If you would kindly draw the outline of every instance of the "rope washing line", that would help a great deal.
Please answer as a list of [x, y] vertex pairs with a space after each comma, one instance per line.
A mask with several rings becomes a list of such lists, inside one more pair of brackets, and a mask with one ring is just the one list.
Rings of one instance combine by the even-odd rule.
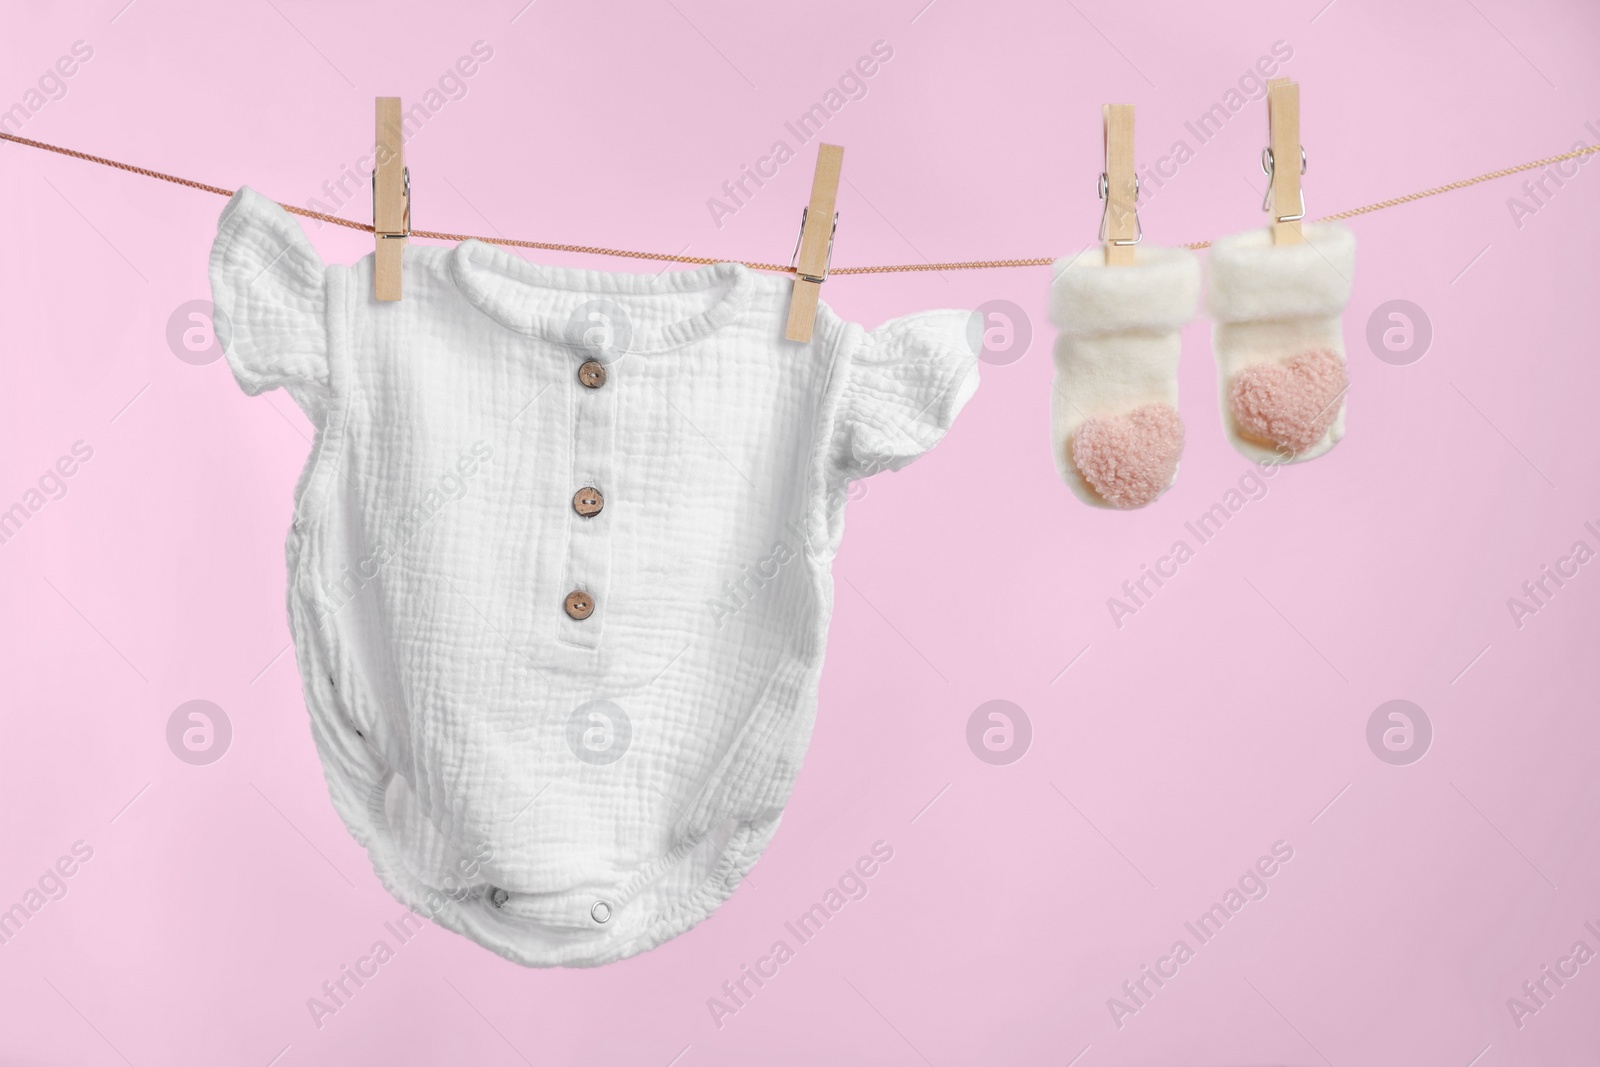
[[[709, 265], [726, 261], [720, 259], [471, 235], [413, 229], [409, 236], [457, 243], [468, 240], [479, 240], [486, 244], [694, 265]], [[1398, 197], [1320, 217], [1312, 222], [1336, 221], [1389, 208], [1521, 172], [1538, 169], [1600, 151], [1600, 146], [1585, 146], [1560, 155], [1551, 156]], [[1050, 257], [831, 268], [829, 276], [999, 268], [1049, 266], [1056, 260]], [[235, 191], [30, 139], [0, 131], [1, 139], [231, 198]], [[288, 213], [371, 234], [374, 226], [288, 204], [279, 203]], [[757, 262], [735, 261], [750, 269], [794, 274], [793, 266]], [[1194, 250], [1210, 247], [1212, 241], [1199, 241], [1182, 246]]]

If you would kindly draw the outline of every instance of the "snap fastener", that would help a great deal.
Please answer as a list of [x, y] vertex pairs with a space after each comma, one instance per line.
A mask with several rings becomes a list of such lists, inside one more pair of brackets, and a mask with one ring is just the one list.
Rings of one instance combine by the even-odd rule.
[[611, 916], [612, 912], [610, 905], [603, 901], [598, 901], [591, 907], [591, 916], [596, 923], [602, 924], [607, 922]]
[[573, 499], [573, 507], [577, 514], [584, 517], [591, 517], [601, 512], [604, 505], [604, 498], [598, 490], [592, 487], [584, 487], [577, 492]]
[[508, 892], [502, 888], [496, 887], [491, 889], [489, 896], [490, 903], [497, 909], [501, 908], [509, 898]]
[[587, 593], [580, 591], [572, 591], [564, 598], [564, 610], [569, 617], [575, 620], [581, 621], [590, 617], [594, 611], [595, 605], [594, 599]]
[[581, 384], [590, 389], [598, 389], [606, 383], [607, 373], [605, 366], [600, 362], [593, 360], [587, 360], [579, 367], [578, 378]]

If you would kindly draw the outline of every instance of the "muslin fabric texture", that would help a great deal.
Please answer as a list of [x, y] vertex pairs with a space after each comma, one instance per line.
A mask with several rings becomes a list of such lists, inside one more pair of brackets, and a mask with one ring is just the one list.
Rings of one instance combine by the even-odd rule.
[[[694, 926], [728, 897], [774, 836], [812, 733], [848, 483], [908, 463], [940, 440], [978, 384], [974, 318], [964, 310], [919, 312], [869, 331], [820, 306], [811, 343], [782, 340], [790, 282], [727, 263], [684, 272], [627, 274], [535, 265], [483, 242], [405, 248], [400, 302], [374, 301], [371, 255], [353, 265], [325, 265], [287, 211], [245, 187], [224, 208], [209, 265], [219, 339], [245, 393], [284, 387], [317, 428], [287, 539], [289, 621], [313, 732], [335, 807], [396, 899], [503, 956], [528, 966], [603, 964], [650, 948]], [[597, 490], [604, 506], [586, 517], [573, 506], [579, 489]], [[562, 606], [571, 591], [590, 599], [593, 614], [575, 619]], [[598, 388], [579, 381], [579, 366], [598, 361], [606, 374]]]

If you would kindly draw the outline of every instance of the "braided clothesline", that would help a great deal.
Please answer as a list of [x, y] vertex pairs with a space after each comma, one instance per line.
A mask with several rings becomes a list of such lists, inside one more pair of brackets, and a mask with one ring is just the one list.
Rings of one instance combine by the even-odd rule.
[[[457, 243], [471, 239], [502, 246], [696, 265], [711, 265], [725, 260], [702, 257], [472, 235], [413, 229], [409, 236]], [[1315, 222], [1336, 221], [1372, 212], [1599, 152], [1600, 146], [1584, 146], [1566, 153], [1555, 155], [1311, 220]], [[987, 260], [832, 268], [829, 275], [850, 275], [1047, 266], [1056, 261], [1051, 257]], [[26, 138], [0, 131], [1, 139], [231, 198], [235, 191]], [[284, 203], [279, 204], [289, 213], [370, 234], [374, 226]], [[792, 266], [759, 262], [735, 261], [750, 269], [782, 273], [795, 273]], [[1210, 247], [1212, 241], [1199, 241], [1182, 246], [1194, 250]]]

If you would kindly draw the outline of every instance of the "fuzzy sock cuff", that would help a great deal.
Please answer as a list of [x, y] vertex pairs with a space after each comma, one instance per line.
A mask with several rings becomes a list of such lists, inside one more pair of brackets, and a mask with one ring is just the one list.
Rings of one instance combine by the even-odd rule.
[[1304, 243], [1296, 245], [1273, 245], [1269, 228], [1259, 228], [1215, 241], [1210, 251], [1210, 289], [1207, 302], [1210, 316], [1219, 323], [1340, 315], [1349, 301], [1355, 261], [1355, 239], [1350, 230], [1337, 222], [1303, 226]]
[[1107, 268], [1099, 248], [1092, 248], [1073, 258], [1064, 258], [1054, 263], [1048, 317], [1063, 335], [1087, 335], [1135, 330], [1166, 332], [1176, 330], [1192, 318], [1198, 302], [1200, 275], [1198, 261], [1190, 250], [1139, 245], [1136, 264]]

